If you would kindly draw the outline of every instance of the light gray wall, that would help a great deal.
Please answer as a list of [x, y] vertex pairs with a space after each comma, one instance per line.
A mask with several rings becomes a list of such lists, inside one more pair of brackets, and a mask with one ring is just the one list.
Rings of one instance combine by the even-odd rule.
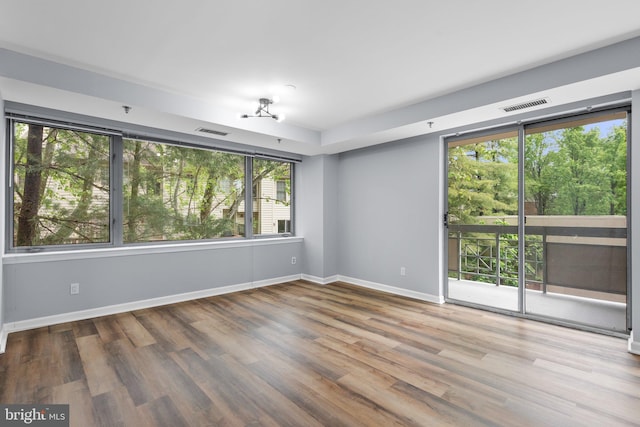
[[318, 277], [323, 277], [323, 264], [321, 255], [324, 247], [322, 214], [323, 210], [323, 164], [322, 155], [313, 157], [305, 157], [301, 164], [297, 165], [296, 169], [299, 173], [296, 180], [296, 234], [304, 237], [303, 255], [301, 261], [303, 273]]
[[311, 157], [305, 157], [298, 168], [302, 170], [297, 187], [299, 195], [297, 199], [299, 211], [296, 233], [304, 237], [303, 262], [303, 273], [312, 276], [316, 279], [326, 279], [338, 274], [337, 254], [338, 234], [337, 221], [338, 216], [337, 207], [338, 177], [338, 155], [322, 155]]
[[324, 240], [325, 240], [322, 257], [324, 261], [324, 278], [335, 276], [339, 273], [338, 266], [338, 262], [339, 242], [338, 237], [339, 215], [339, 209], [338, 192], [340, 183], [339, 172], [339, 158], [336, 154], [331, 156], [324, 156], [324, 195], [323, 216]]
[[[338, 270], [340, 275], [436, 296], [441, 295], [440, 285], [441, 255], [441, 214], [442, 186], [441, 178], [442, 163], [440, 138], [436, 136], [426, 136], [341, 154], [338, 169], [340, 181], [338, 192], [338, 248]], [[406, 276], [400, 276], [400, 267], [406, 267]]]
[[[167, 253], [138, 254], [95, 258], [9, 263], [4, 266], [5, 292], [5, 322], [13, 322], [120, 304], [233, 285], [238, 285], [300, 274], [300, 265], [291, 265], [291, 256], [300, 256], [301, 242], [296, 241], [289, 243], [187, 251]], [[71, 283], [80, 283], [80, 294], [71, 296], [68, 289]]]

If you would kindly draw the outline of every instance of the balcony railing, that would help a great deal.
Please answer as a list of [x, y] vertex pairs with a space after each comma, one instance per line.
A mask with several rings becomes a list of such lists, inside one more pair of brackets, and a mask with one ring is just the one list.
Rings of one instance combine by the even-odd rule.
[[[613, 224], [603, 226], [527, 225], [525, 231], [525, 281], [527, 288], [540, 290], [546, 292], [549, 285], [560, 287], [617, 294], [627, 294], [627, 252], [626, 247], [627, 229]], [[449, 228], [449, 276], [453, 278], [492, 283], [498, 286], [518, 286], [518, 228], [514, 225], [463, 225], [451, 224]], [[582, 217], [575, 217], [574, 223], [580, 224]], [[535, 222], [543, 222], [541, 216]], [[546, 218], [548, 223], [554, 222]]]

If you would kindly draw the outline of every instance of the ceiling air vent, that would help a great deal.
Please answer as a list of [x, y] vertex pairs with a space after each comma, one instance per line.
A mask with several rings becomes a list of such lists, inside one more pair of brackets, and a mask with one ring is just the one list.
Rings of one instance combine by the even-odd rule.
[[212, 129], [204, 128], [200, 127], [195, 130], [199, 132], [211, 134], [219, 136], [224, 136], [228, 135], [228, 133]]
[[549, 98], [541, 98], [539, 99], [532, 100], [502, 108], [505, 112], [509, 112], [521, 110], [549, 103]]

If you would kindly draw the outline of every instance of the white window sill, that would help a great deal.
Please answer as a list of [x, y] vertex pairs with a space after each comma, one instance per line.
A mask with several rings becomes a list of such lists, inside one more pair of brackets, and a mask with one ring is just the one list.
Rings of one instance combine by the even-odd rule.
[[294, 237], [281, 237], [231, 240], [199, 242], [181, 243], [173, 243], [133, 246], [125, 246], [110, 248], [103, 248], [76, 250], [33, 253], [17, 253], [5, 254], [2, 259], [3, 265], [42, 262], [47, 262], [82, 259], [88, 259], [169, 253], [210, 250], [273, 245], [299, 243], [303, 242], [303, 237], [298, 236]]

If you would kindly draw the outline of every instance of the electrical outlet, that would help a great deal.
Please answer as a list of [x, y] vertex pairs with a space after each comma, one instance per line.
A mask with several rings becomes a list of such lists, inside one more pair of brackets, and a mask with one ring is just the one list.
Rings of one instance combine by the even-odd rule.
[[70, 286], [70, 294], [72, 295], [79, 294], [80, 290], [79, 286], [81, 285], [78, 283], [71, 283]]
[[406, 269], [405, 267], [401, 267], [400, 270], [400, 275], [402, 276], [406, 276]]
[[294, 255], [291, 259], [291, 264], [294, 265], [297, 263], [297, 260], [295, 256]]

